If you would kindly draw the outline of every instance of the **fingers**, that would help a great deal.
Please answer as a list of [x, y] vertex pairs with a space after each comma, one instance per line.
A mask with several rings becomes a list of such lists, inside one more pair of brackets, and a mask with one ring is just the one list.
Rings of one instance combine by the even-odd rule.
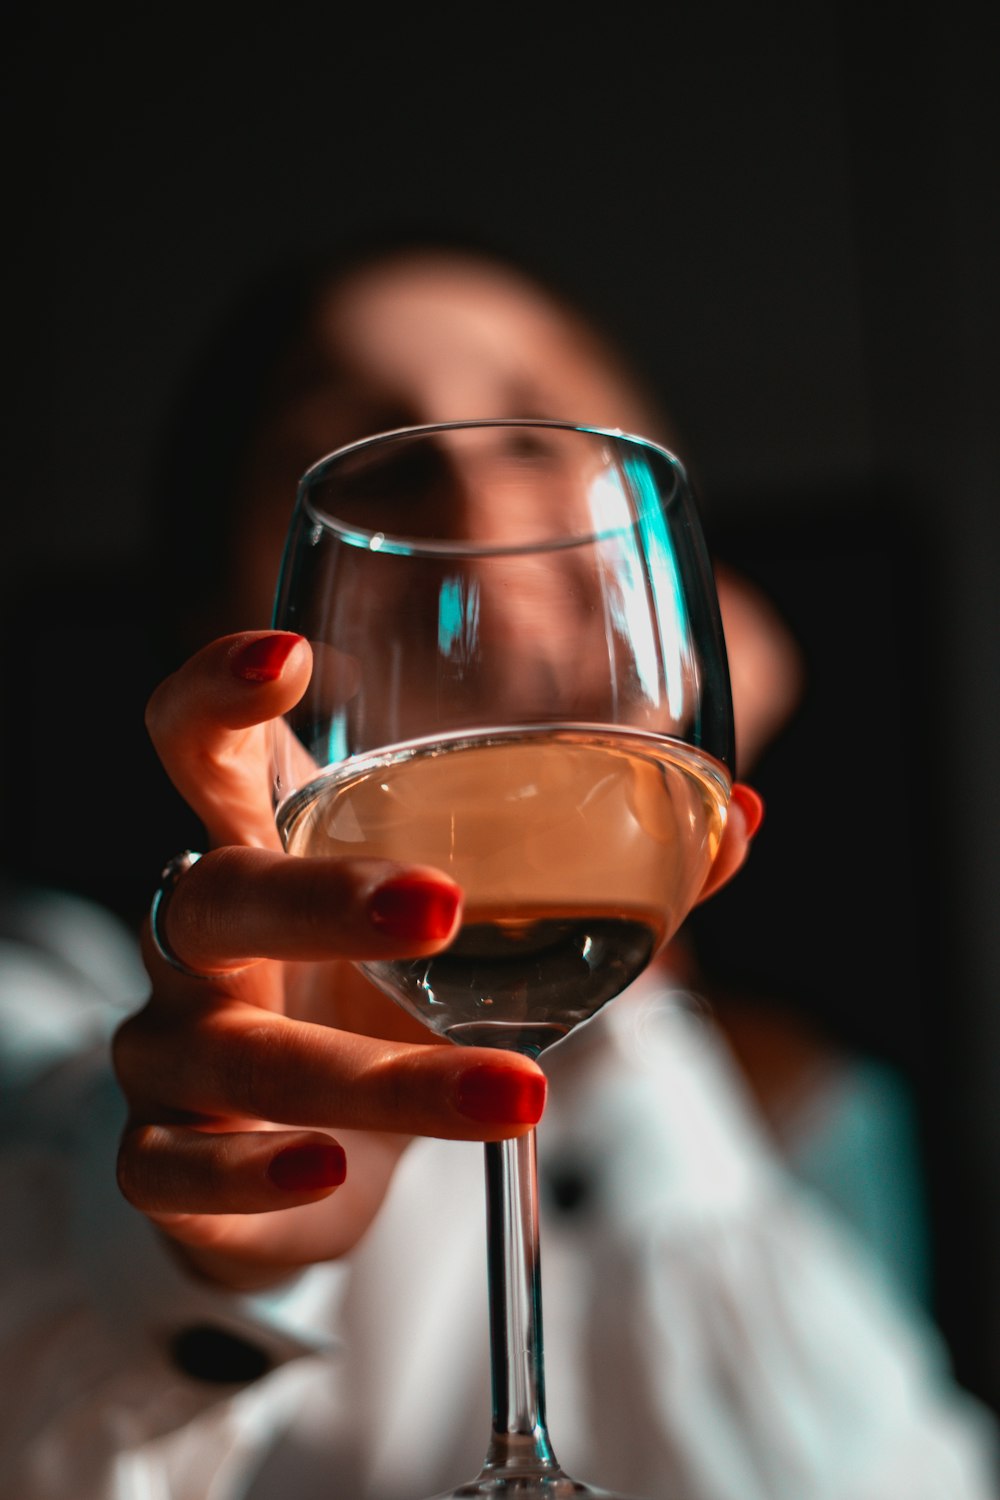
[[212, 1005], [193, 997], [185, 1018], [177, 1005], [151, 1006], [121, 1027], [113, 1042], [116, 1071], [130, 1107], [130, 1123], [122, 1135], [117, 1172], [123, 1194], [179, 1244], [200, 1272], [233, 1287], [264, 1285], [295, 1267], [346, 1253], [376, 1215], [396, 1164], [413, 1133], [465, 1140], [495, 1140], [527, 1133], [543, 1113], [547, 1084], [538, 1064], [516, 1053], [439, 1045], [389, 1043], [287, 1019], [239, 1002]]
[[269, 721], [277, 718], [299, 700], [308, 683], [312, 659], [310, 647], [302, 637], [289, 632], [247, 632], [219, 639], [196, 654], [153, 692], [146, 710], [146, 726], [169, 778], [207, 828], [212, 843], [242, 843], [267, 848], [280, 847], [268, 791], [273, 773]]
[[764, 804], [758, 793], [743, 783], [738, 782], [733, 785], [724, 834], [712, 868], [699, 896], [699, 901], [704, 901], [734, 877], [748, 857], [751, 843], [759, 828], [764, 816]]
[[[223, 1136], [176, 1127], [129, 1130], [124, 1138], [118, 1164], [119, 1180], [123, 1194], [165, 1232], [199, 1273], [235, 1289], [265, 1286], [306, 1265], [339, 1256], [351, 1250], [376, 1214], [407, 1142], [403, 1136], [343, 1134], [343, 1145], [317, 1133], [268, 1132]], [[345, 1155], [349, 1166], [341, 1186], [328, 1185], [342, 1175]]]
[[[114, 1040], [115, 1068], [136, 1125], [167, 1121], [225, 1122], [228, 1127], [262, 1121], [316, 1129], [342, 1128], [453, 1139], [496, 1140], [525, 1133], [541, 1117], [546, 1091], [545, 1076], [535, 1062], [517, 1053], [389, 1041], [292, 1019], [237, 1001], [203, 1007], [195, 998], [188, 1007], [150, 1007], [121, 1026]], [[231, 1154], [212, 1158], [220, 1172], [240, 1145], [233, 1135], [198, 1144], [201, 1151]], [[254, 1143], [246, 1169], [259, 1187], [259, 1158]], [[151, 1140], [132, 1136], [131, 1150], [150, 1152]], [[188, 1180], [182, 1162], [177, 1163], [178, 1180]], [[282, 1143], [268, 1142], [272, 1155]]]
[[285, 1132], [236, 1132], [220, 1134], [173, 1126], [147, 1125], [125, 1132], [118, 1160], [119, 1185], [127, 1199], [147, 1213], [161, 1215], [184, 1213], [257, 1213], [317, 1200], [341, 1185], [346, 1178], [346, 1156], [342, 1146], [328, 1135]]
[[[244, 965], [250, 959], [313, 961], [340, 958], [420, 957], [438, 950], [453, 936], [461, 917], [461, 890], [451, 879], [430, 867], [404, 866], [381, 860], [292, 857], [263, 849], [232, 846], [210, 851], [179, 879], [161, 916], [161, 926], [171, 951], [189, 967], [207, 974]], [[156, 959], [148, 954], [151, 970]]]
[[407, 1141], [403, 1136], [344, 1134], [342, 1143], [323, 1133], [267, 1130], [220, 1133], [174, 1125], [130, 1126], [122, 1138], [118, 1161], [118, 1181], [124, 1196], [169, 1236], [199, 1273], [235, 1289], [266, 1286], [305, 1265], [344, 1254], [354, 1246], [376, 1214]]
[[[218, 980], [193, 979], [172, 971], [145, 1008], [120, 1026], [112, 1042], [115, 1070], [130, 1111], [119, 1152], [119, 1180], [125, 1196], [177, 1242], [200, 1272], [233, 1287], [265, 1285], [298, 1266], [349, 1251], [376, 1214], [400, 1155], [414, 1134], [477, 1142], [523, 1135], [538, 1121], [544, 1107], [547, 1079], [535, 1062], [516, 1053], [392, 1041], [288, 1017], [260, 1007], [259, 983], [280, 972], [281, 965], [264, 963]], [[351, 965], [343, 966], [364, 991], [368, 1008], [377, 996]], [[322, 977], [330, 965], [303, 968]]]

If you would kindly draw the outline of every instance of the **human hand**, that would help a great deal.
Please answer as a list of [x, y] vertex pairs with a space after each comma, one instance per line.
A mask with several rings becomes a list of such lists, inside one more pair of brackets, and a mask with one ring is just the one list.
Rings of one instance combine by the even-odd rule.
[[[153, 988], [149, 1003], [115, 1035], [114, 1064], [131, 1112], [118, 1159], [122, 1192], [172, 1239], [195, 1268], [234, 1287], [263, 1285], [304, 1264], [337, 1256], [352, 1248], [378, 1209], [400, 1154], [413, 1134], [486, 1141], [524, 1133], [539, 1119], [544, 1104], [545, 1078], [537, 1064], [520, 1054], [440, 1044], [365, 980], [350, 960], [430, 954], [447, 944], [460, 919], [461, 892], [441, 871], [376, 861], [291, 858], [282, 853], [267, 792], [270, 757], [268, 721], [280, 717], [304, 692], [311, 666], [310, 646], [294, 634], [258, 632], [216, 640], [163, 683], [150, 700], [146, 722], [165, 769], [205, 826], [211, 851], [179, 881], [163, 919], [170, 948], [193, 975], [170, 965], [145, 932], [144, 953]], [[737, 800], [704, 896], [733, 874], [746, 856], [752, 821]]]

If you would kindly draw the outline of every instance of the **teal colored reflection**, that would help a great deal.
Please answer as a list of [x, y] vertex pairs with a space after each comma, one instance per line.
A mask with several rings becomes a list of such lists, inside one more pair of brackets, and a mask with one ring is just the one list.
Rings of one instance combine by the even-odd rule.
[[[349, 754], [346, 721], [344, 713], [337, 713], [330, 724], [326, 740], [325, 764], [333, 765], [347, 758]], [[321, 757], [319, 763], [324, 763]]]
[[444, 579], [440, 587], [438, 603], [438, 641], [440, 654], [446, 658], [467, 654], [477, 638], [479, 621], [479, 592], [476, 583], [459, 577]]
[[674, 723], [683, 723], [686, 713], [686, 683], [694, 681], [694, 666], [689, 647], [691, 636], [690, 620], [684, 600], [683, 588], [657, 487], [645, 462], [633, 457], [625, 457], [622, 463], [632, 491], [638, 496], [638, 523], [648, 558], [654, 593], [654, 604], [660, 628], [660, 638], [665, 645], [674, 647], [663, 662], [668, 710]]

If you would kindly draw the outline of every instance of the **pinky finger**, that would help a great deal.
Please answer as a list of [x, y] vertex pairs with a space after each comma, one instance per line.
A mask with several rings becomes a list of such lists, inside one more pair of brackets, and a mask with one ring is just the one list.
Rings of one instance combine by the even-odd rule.
[[167, 1224], [174, 1215], [211, 1214], [255, 1214], [320, 1201], [346, 1180], [346, 1157], [341, 1144], [320, 1132], [249, 1132], [213, 1133], [187, 1127], [144, 1125], [126, 1131], [118, 1156], [118, 1183], [123, 1194], [133, 1206]]

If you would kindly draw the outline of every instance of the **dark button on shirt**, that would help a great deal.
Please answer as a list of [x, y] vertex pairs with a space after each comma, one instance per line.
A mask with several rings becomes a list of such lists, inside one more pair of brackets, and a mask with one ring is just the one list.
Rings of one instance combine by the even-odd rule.
[[170, 1342], [170, 1357], [181, 1372], [200, 1381], [216, 1384], [245, 1384], [258, 1379], [271, 1369], [271, 1361], [265, 1351], [238, 1335], [217, 1326], [205, 1324], [187, 1327], [179, 1331]]
[[595, 1183], [592, 1170], [573, 1155], [564, 1153], [548, 1161], [540, 1175], [541, 1191], [548, 1206], [563, 1216], [583, 1216], [590, 1209], [594, 1197]]

